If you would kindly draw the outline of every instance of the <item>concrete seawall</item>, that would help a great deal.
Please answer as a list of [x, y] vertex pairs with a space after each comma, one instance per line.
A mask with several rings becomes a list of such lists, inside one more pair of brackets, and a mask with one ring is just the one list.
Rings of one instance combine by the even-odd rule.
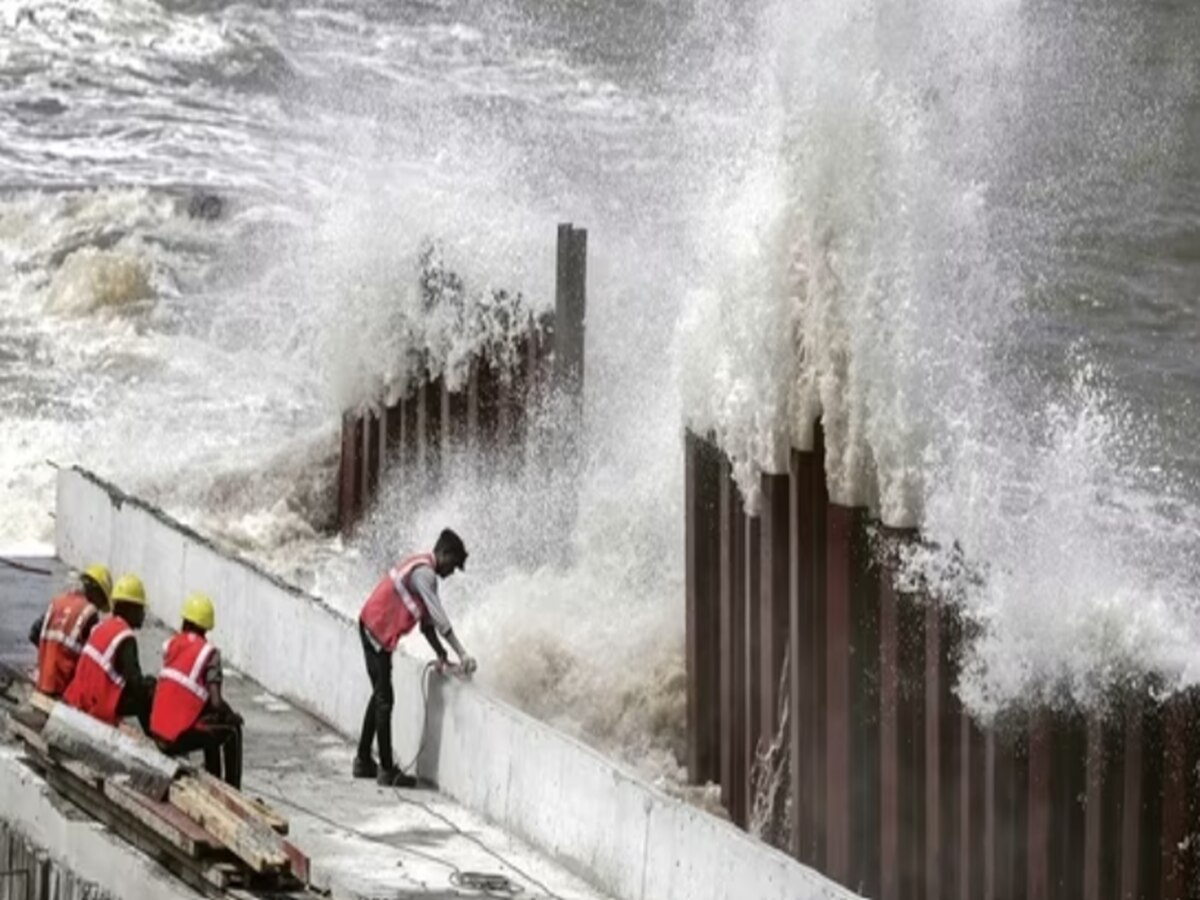
[[[624, 900], [792, 900], [852, 897], [851, 893], [723, 821], [662, 794], [593, 750], [468, 685], [434, 679], [428, 703], [427, 737], [419, 759], [419, 772], [437, 782], [442, 792], [549, 853], [604, 890]], [[349, 735], [356, 735], [368, 691], [354, 622], [325, 603], [295, 589], [249, 563], [230, 556], [159, 511], [80, 469], [63, 469], [58, 478], [56, 526], [57, 554], [72, 566], [103, 559], [116, 571], [137, 571], [145, 581], [152, 613], [168, 622], [175, 622], [182, 597], [190, 590], [205, 590], [216, 598], [220, 612], [214, 638], [231, 664], [265, 686]], [[394, 726], [398, 759], [409, 760], [417, 753], [422, 722], [421, 662], [397, 653], [395, 668], [396, 704]]]

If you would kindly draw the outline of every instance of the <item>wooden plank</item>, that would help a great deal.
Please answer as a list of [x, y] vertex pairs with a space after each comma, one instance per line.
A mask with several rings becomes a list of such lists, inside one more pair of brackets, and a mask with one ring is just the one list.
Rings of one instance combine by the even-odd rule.
[[199, 784], [229, 809], [240, 817], [257, 821], [278, 834], [286, 835], [290, 829], [288, 821], [265, 804], [246, 796], [239, 791], [202, 769], [193, 775]]
[[142, 822], [112, 802], [100, 791], [87, 785], [62, 769], [54, 768], [46, 770], [46, 780], [54, 790], [88, 814], [113, 830], [119, 837], [163, 866], [194, 889], [211, 894], [210, 886], [221, 887], [210, 876], [207, 870], [198, 868], [196, 861], [153, 831], [146, 829]]
[[240, 818], [190, 777], [183, 777], [170, 786], [170, 802], [212, 834], [227, 848], [256, 872], [264, 872], [289, 867], [290, 863], [279, 835], [260, 823]]
[[104, 781], [104, 776], [99, 772], [87, 764], [77, 760], [58, 757], [53, 760], [58, 766], [89, 786], [99, 789]]
[[139, 740], [64, 704], [57, 704], [43, 729], [43, 736], [50, 747], [89, 765], [104, 775], [129, 774], [133, 786], [151, 798], [160, 800], [164, 798], [171, 783], [180, 770], [180, 764], [162, 753], [147, 740]]
[[219, 840], [170, 803], [151, 800], [130, 787], [125, 776], [115, 776], [106, 780], [103, 786], [105, 796], [144, 825], [190, 856], [198, 856], [203, 852], [220, 846]]
[[303, 885], [307, 886], [310, 882], [310, 871], [311, 863], [310, 858], [291, 842], [286, 840], [281, 843], [286, 854], [287, 854], [292, 875]]
[[35, 730], [16, 716], [7, 713], [1, 719], [6, 730], [16, 738], [25, 744], [33, 751], [48, 756], [49, 752], [49, 747], [43, 738], [40, 732]]
[[37, 690], [34, 690], [29, 693], [28, 703], [32, 708], [44, 713], [49, 716], [57, 704], [57, 700]]

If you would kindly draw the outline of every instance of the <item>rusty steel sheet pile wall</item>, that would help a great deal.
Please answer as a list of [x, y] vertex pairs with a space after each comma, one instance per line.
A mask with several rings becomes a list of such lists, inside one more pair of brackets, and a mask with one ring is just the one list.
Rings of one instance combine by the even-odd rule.
[[[1014, 710], [985, 725], [968, 715], [953, 690], [969, 626], [930, 596], [899, 593], [894, 586], [897, 552], [918, 535], [883, 528], [863, 510], [831, 504], [825, 485], [822, 431], [816, 425], [813, 451], [792, 451], [788, 474], [762, 475], [760, 511], [747, 515], [728, 460], [712, 442], [689, 432], [685, 437], [688, 769], [694, 783], [720, 782], [722, 801], [735, 824], [759, 826], [764, 837], [848, 888], [881, 900], [1191, 900], [1200, 899], [1200, 698], [1191, 694], [1156, 703], [1150, 683], [1113, 699], [1104, 715], [1081, 710]], [[783, 742], [787, 818], [775, 833], [759, 805], [771, 799], [755, 756]]]
[[[338, 481], [338, 528], [347, 532], [366, 513], [388, 471], [395, 468], [436, 484], [444, 461], [452, 451], [467, 451], [494, 458], [526, 447], [533, 416], [548, 402], [551, 392], [576, 399], [581, 394], [583, 382], [587, 231], [565, 223], [558, 228], [555, 312], [537, 317], [525, 309], [520, 299], [505, 296], [522, 326], [511, 346], [485, 346], [471, 359], [465, 382], [452, 390], [444, 375], [427, 371], [392, 402], [379, 401], [343, 412]], [[422, 283], [431, 304], [439, 302], [439, 285], [454, 276], [426, 274]]]

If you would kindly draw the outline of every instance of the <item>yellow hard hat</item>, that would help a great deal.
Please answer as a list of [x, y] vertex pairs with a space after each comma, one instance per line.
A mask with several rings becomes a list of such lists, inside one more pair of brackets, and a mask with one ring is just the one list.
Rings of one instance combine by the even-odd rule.
[[111, 600], [113, 604], [120, 602], [127, 602], [142, 606], [146, 605], [145, 591], [144, 586], [140, 578], [132, 574], [124, 574], [116, 581], [111, 594]]
[[112, 591], [112, 582], [110, 573], [107, 567], [101, 564], [91, 564], [82, 570], [82, 576], [87, 578], [94, 582], [102, 591], [106, 599], [110, 598]]
[[184, 600], [182, 614], [183, 621], [189, 622], [206, 631], [212, 630], [215, 622], [214, 606], [210, 597], [202, 593], [193, 593]]

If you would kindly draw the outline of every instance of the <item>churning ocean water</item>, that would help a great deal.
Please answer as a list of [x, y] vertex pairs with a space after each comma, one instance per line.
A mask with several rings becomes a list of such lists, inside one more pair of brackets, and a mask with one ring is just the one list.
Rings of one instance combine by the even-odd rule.
[[[477, 567], [446, 590], [493, 686], [530, 709], [670, 777], [683, 736], [681, 427], [715, 429], [747, 485], [823, 411], [831, 438], [830, 482], [839, 500], [868, 503], [889, 523], [914, 524], [965, 555], [983, 582], [947, 586], [984, 629], [961, 691], [981, 711], [1048, 691], [1084, 698], [1123, 673], [1153, 668], [1175, 686], [1200, 681], [1200, 8], [1191, 3], [1097, 0], [804, 0], [740, 3], [711, 0], [227, 3], [210, 0], [0, 1], [0, 548], [52, 540], [53, 463], [82, 463], [353, 610], [386, 558], [450, 523], [463, 523]], [[505, 287], [551, 302], [554, 224], [569, 220], [590, 229], [586, 460], [579, 480], [538, 473], [495, 481], [464, 472], [435, 497], [398, 486], [351, 545], [328, 536], [339, 412], [376, 389], [406, 347], [395, 316], [414, 300], [419, 253], [430, 239], [475, 292]], [[567, 557], [544, 550], [562, 540], [535, 511], [570, 500], [581, 511]], [[944, 570], [938, 559], [914, 561], [927, 578]]]

